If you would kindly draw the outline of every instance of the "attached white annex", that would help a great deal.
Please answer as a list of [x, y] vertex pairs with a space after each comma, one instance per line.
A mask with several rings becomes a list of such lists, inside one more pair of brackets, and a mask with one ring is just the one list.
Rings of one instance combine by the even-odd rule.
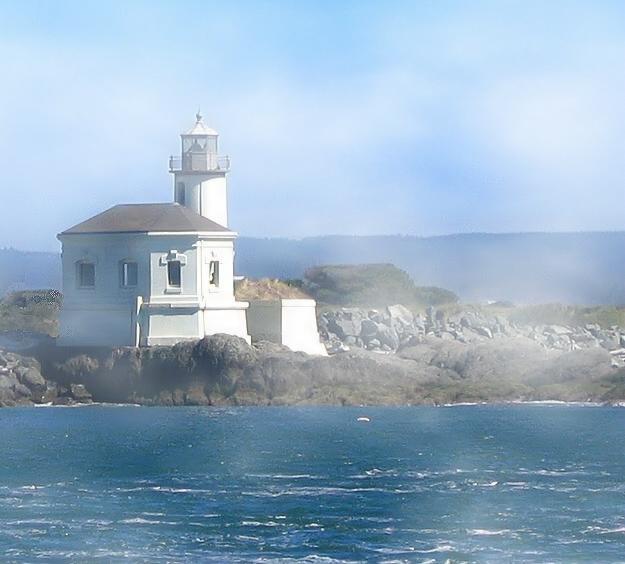
[[[170, 171], [174, 176], [174, 203], [117, 205], [59, 234], [62, 245], [63, 283], [64, 300], [60, 320], [60, 335], [57, 343], [61, 346], [143, 346], [170, 344], [218, 333], [235, 335], [250, 341], [246, 312], [249, 304], [235, 300], [233, 268], [235, 232], [228, 228], [226, 176], [230, 168], [229, 158], [218, 155], [218, 133], [206, 126], [199, 112], [194, 127], [182, 136], [181, 156], [170, 158]], [[319, 342], [313, 306], [292, 325], [290, 334], [307, 334], [308, 341], [293, 348], [316, 354], [326, 352]], [[262, 338], [273, 330], [261, 327], [257, 338]]]

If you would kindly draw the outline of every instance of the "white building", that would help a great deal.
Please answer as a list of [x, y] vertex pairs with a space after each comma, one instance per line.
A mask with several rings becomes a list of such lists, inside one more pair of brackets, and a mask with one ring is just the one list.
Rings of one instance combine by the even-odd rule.
[[[234, 241], [238, 234], [228, 228], [226, 176], [230, 167], [229, 158], [218, 155], [218, 133], [205, 125], [199, 112], [194, 127], [182, 136], [181, 157], [170, 159], [170, 171], [174, 176], [174, 203], [118, 205], [61, 233], [64, 301], [60, 319], [59, 346], [144, 346], [168, 344], [224, 332], [250, 341], [246, 312], [249, 303], [236, 301], [234, 294]], [[253, 324], [258, 331], [253, 336], [260, 339], [272, 334], [281, 344], [295, 344], [294, 349], [316, 354], [325, 352], [319, 342], [314, 311], [314, 301], [302, 300], [299, 315], [280, 315], [279, 330], [265, 330], [255, 314]]]

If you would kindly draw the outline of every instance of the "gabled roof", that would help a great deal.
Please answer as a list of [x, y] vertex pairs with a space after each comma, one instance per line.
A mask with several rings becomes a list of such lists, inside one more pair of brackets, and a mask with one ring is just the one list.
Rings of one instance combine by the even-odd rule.
[[117, 205], [93, 217], [62, 232], [61, 235], [94, 233], [136, 233], [159, 232], [217, 232], [225, 234], [234, 233], [227, 228], [177, 203], [159, 203], [155, 204], [139, 204]]

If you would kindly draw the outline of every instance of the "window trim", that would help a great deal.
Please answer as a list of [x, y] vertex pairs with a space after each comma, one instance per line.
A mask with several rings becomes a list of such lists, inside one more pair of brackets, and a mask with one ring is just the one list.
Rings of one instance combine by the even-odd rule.
[[[159, 265], [166, 268], [165, 275], [165, 285], [164, 294], [182, 294], [184, 281], [183, 280], [183, 269], [187, 264], [187, 256], [174, 249], [172, 249], [166, 254], [161, 256], [159, 260]], [[170, 284], [169, 267], [169, 262], [180, 262], [180, 286], [173, 286]]]
[[[95, 262], [87, 260], [80, 260], [76, 262], [76, 287], [81, 290], [94, 290], [96, 287], [96, 282], [97, 278], [96, 273], [96, 267]], [[93, 284], [86, 285], [82, 283], [83, 281], [83, 274], [82, 270], [84, 266], [91, 266], [93, 270]]]
[[[182, 261], [178, 259], [167, 260], [167, 289], [173, 291], [182, 291]], [[172, 268], [174, 264], [177, 264], [177, 271], [178, 283], [176, 284], [172, 283]]]
[[[134, 289], [138, 286], [139, 278], [139, 268], [138, 261], [133, 259], [122, 259], [119, 263], [119, 275], [120, 287], [125, 290], [129, 290]], [[135, 276], [135, 284], [127, 284], [127, 272], [125, 267], [130, 264], [134, 264], [136, 269]]]

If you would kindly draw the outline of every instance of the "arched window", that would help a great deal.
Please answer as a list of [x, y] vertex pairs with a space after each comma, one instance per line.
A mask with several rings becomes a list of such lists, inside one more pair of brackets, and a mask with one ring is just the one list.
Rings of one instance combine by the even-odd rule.
[[77, 282], [78, 287], [83, 288], [91, 288], [95, 287], [95, 264], [91, 262], [85, 261], [79, 261], [76, 268], [77, 270], [76, 276]]
[[183, 205], [186, 205], [186, 190], [185, 185], [182, 181], [177, 184], [177, 196], [176, 200], [179, 204]]

